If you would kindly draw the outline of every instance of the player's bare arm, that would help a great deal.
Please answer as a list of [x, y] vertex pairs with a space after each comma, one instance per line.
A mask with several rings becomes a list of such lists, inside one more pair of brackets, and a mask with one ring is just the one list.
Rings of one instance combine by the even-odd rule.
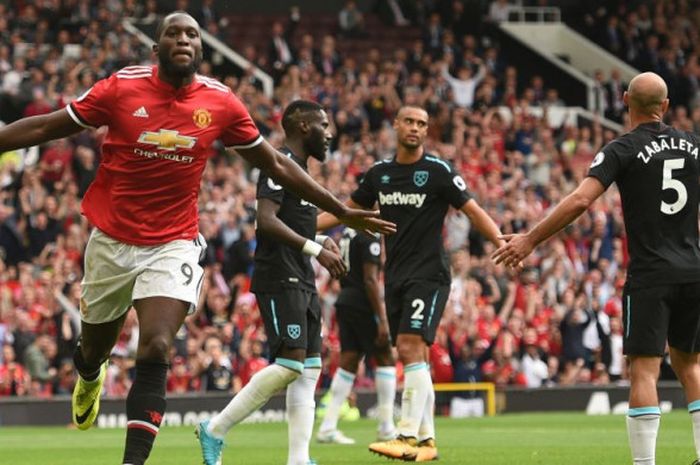
[[481, 233], [491, 242], [497, 247], [503, 246], [503, 241], [500, 239], [501, 233], [500, 229], [493, 220], [474, 199], [471, 199], [462, 206], [461, 211], [468, 216], [469, 219], [476, 228]]
[[[379, 230], [379, 231], [366, 227], [350, 224], [347, 220], [341, 221], [339, 218], [328, 212], [322, 212], [317, 219], [317, 231], [324, 231], [337, 226], [342, 223], [354, 229], [365, 232], [365, 233], [378, 232], [385, 234], [391, 234], [396, 232], [396, 226], [392, 223], [381, 220], [381, 222], [389, 227], [385, 230]], [[371, 211], [358, 204], [351, 199], [346, 201], [345, 206], [349, 209], [354, 211], [356, 210]], [[378, 216], [380, 212], [376, 211], [372, 211]]]
[[389, 342], [389, 328], [385, 305], [382, 296], [379, 279], [379, 265], [366, 261], [363, 265], [363, 271], [364, 285], [366, 293], [378, 324], [376, 345], [382, 347], [386, 346]]
[[593, 202], [605, 191], [605, 187], [597, 178], [587, 177], [577, 188], [560, 202], [555, 209], [527, 233], [521, 234], [508, 234], [499, 237], [507, 242], [492, 254], [492, 259], [498, 264], [502, 263], [510, 267], [514, 266], [529, 255], [536, 246], [556, 233], [572, 222], [588, 209]]
[[325, 247], [319, 244], [314, 248], [310, 247], [306, 242], [314, 242], [297, 233], [280, 220], [277, 214], [281, 206], [272, 200], [264, 198], [258, 199], [257, 220], [257, 228], [260, 233], [272, 238], [295, 249], [316, 257], [320, 264], [326, 268], [334, 278], [338, 278], [342, 276], [346, 273], [345, 265], [340, 255]]
[[395, 232], [396, 226], [392, 223], [379, 219], [379, 212], [360, 209], [350, 208], [341, 202], [325, 189], [317, 183], [302, 169], [295, 163], [275, 150], [268, 142], [264, 141], [254, 147], [246, 149], [237, 149], [239, 154], [253, 165], [265, 171], [278, 183], [306, 200], [331, 213], [343, 223], [353, 228], [388, 234]]
[[6, 126], [0, 129], [0, 153], [20, 148], [29, 147], [47, 142], [55, 139], [59, 139], [73, 135], [85, 129], [77, 124], [70, 116], [65, 108], [48, 114], [29, 117], [21, 119]]

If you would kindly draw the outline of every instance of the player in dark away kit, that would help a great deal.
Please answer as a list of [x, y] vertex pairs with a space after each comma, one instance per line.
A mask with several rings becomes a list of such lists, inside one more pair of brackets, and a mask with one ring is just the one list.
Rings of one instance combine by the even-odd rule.
[[360, 233], [346, 227], [339, 242], [342, 256], [349, 273], [341, 279], [341, 291], [335, 304], [337, 322], [339, 327], [341, 351], [339, 366], [334, 375], [330, 389], [330, 396], [323, 421], [317, 434], [317, 440], [322, 443], [355, 444], [354, 439], [346, 437], [337, 427], [341, 406], [351, 392], [359, 364], [363, 356], [373, 356], [376, 363], [375, 380], [377, 399], [378, 440], [390, 440], [396, 436], [393, 414], [396, 385], [396, 371], [389, 333], [389, 326], [380, 287], [381, 247], [380, 237]]
[[660, 421], [660, 410], [656, 386], [662, 357], [668, 341], [672, 366], [684, 388], [693, 425], [695, 447], [698, 458], [694, 463], [700, 464], [700, 299], [700, 254], [698, 226], [698, 213], [700, 164], [698, 160], [700, 142], [696, 136], [665, 125], [662, 120], [669, 104], [666, 83], [655, 73], [643, 73], [633, 78], [623, 98], [629, 108], [632, 130], [608, 144], [594, 157], [587, 178], [544, 219], [526, 234], [502, 236], [509, 242], [492, 255], [496, 262], [511, 265], [525, 258], [539, 244], [576, 219], [615, 181], [620, 193], [627, 236], [630, 261], [623, 297], [624, 351], [630, 363], [631, 385], [627, 423], [629, 442], [634, 464], [654, 465], [656, 439]]
[[[423, 143], [427, 135], [428, 115], [423, 108], [405, 105], [399, 111], [394, 121], [398, 144], [395, 158], [378, 162], [366, 173], [347, 205], [371, 209], [378, 203], [382, 219], [397, 223], [397, 233], [386, 238], [385, 299], [392, 340], [396, 345], [400, 359], [404, 365], [405, 379], [402, 401], [402, 412], [397, 439], [370, 444], [371, 451], [387, 457], [413, 461], [437, 460], [433, 414], [435, 397], [428, 365], [427, 350], [434, 340], [437, 327], [448, 298], [451, 278], [447, 258], [443, 247], [442, 228], [449, 206], [459, 209], [468, 216], [473, 226], [495, 245], [500, 245], [499, 228], [467, 191], [466, 183], [448, 162], [424, 151]], [[329, 214], [323, 214], [319, 219], [319, 231], [334, 225], [338, 222]]]
[[[310, 257], [314, 255], [335, 279], [345, 274], [345, 267], [336, 244], [324, 236], [316, 237], [317, 210], [315, 206], [277, 184], [269, 176], [261, 172], [257, 188], [257, 245], [255, 253], [255, 266], [251, 285], [261, 311], [271, 351], [276, 361], [254, 375], [249, 382], [217, 416], [200, 424], [198, 432], [206, 465], [216, 465], [220, 459], [223, 439], [228, 430], [262, 406], [273, 394], [286, 387], [287, 391], [286, 403], [288, 419], [289, 449], [287, 465], [307, 465], [315, 411], [314, 393], [321, 369], [321, 310], [315, 284], [315, 277]], [[284, 112], [282, 123], [286, 136], [286, 145], [281, 151], [306, 171], [309, 155], [323, 162], [331, 137], [328, 117], [321, 106], [313, 102], [299, 100], [291, 103]]]

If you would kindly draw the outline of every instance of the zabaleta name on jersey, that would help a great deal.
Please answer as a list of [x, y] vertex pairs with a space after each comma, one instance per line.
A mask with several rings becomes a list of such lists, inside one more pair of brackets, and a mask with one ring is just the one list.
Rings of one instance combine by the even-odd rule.
[[654, 155], [661, 152], [671, 150], [678, 150], [685, 151], [696, 159], [698, 159], [699, 148], [687, 140], [678, 138], [671, 137], [664, 135], [660, 135], [658, 137], [659, 141], [652, 141], [647, 145], [637, 154], [637, 158], [642, 159], [644, 163], [648, 163]]

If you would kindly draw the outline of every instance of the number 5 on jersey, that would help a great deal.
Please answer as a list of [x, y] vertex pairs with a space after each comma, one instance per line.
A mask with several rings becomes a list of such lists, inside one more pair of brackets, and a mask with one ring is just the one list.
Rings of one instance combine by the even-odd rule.
[[662, 176], [662, 191], [670, 189], [676, 191], [677, 199], [674, 203], [670, 204], [662, 200], [660, 208], [661, 212], [667, 215], [672, 215], [681, 211], [687, 202], [687, 191], [685, 185], [680, 181], [676, 179], [673, 179], [673, 171], [678, 170], [683, 168], [685, 163], [685, 159], [669, 159], [664, 161]]

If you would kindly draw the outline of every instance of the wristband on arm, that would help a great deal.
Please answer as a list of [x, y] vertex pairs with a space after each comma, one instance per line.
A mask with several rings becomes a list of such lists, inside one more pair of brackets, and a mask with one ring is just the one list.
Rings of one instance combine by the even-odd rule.
[[307, 239], [304, 244], [302, 248], [302, 253], [311, 256], [318, 257], [323, 249], [322, 245], [314, 241]]

